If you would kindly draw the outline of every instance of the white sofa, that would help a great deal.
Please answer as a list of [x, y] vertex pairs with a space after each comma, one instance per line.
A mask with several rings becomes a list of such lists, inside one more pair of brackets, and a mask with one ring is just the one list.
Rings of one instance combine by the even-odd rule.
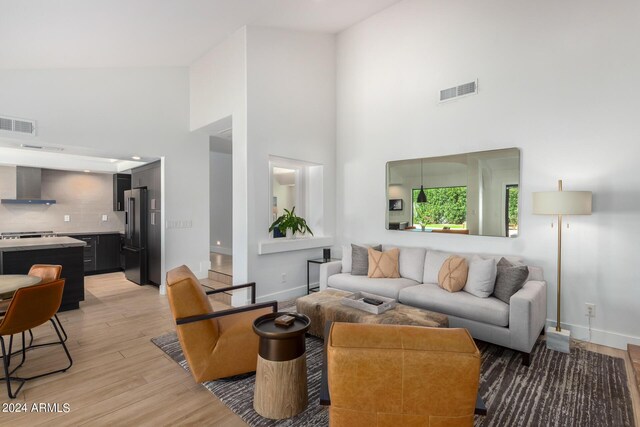
[[[522, 289], [513, 295], [508, 305], [495, 297], [481, 298], [463, 291], [451, 293], [438, 286], [437, 279], [442, 257], [442, 252], [420, 248], [400, 247], [399, 264], [400, 279], [381, 279], [351, 274], [351, 246], [343, 248], [343, 260], [320, 265], [320, 289], [333, 288], [352, 292], [363, 291], [395, 299], [404, 304], [449, 315], [449, 327], [459, 327], [468, 329], [474, 338], [506, 347], [522, 352], [524, 365], [529, 365], [531, 351], [539, 335], [543, 332], [546, 318], [546, 285], [541, 268], [528, 265], [529, 275]], [[523, 263], [521, 258], [504, 256], [512, 262]], [[458, 254], [470, 260], [475, 254]], [[493, 257], [497, 261], [502, 257], [479, 255], [484, 258]], [[395, 246], [383, 246], [383, 250], [389, 250]]]

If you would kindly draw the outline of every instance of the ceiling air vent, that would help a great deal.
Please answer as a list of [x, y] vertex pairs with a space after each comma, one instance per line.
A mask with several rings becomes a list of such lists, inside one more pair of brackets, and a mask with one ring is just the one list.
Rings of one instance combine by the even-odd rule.
[[477, 94], [477, 89], [478, 87], [477, 80], [472, 82], [466, 83], [458, 86], [445, 89], [440, 91], [440, 102], [444, 102], [464, 96], [475, 94]]
[[30, 135], [35, 135], [36, 131], [36, 122], [32, 120], [15, 118], [9, 117], [0, 117], [0, 130], [15, 133]]

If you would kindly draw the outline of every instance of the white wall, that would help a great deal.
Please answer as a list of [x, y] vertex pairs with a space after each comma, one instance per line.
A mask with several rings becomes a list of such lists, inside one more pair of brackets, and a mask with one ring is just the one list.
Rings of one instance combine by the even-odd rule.
[[[323, 164], [323, 196], [322, 209], [324, 235], [333, 235], [335, 222], [335, 37], [327, 34], [306, 33], [253, 27], [247, 27], [236, 32], [197, 61], [190, 67], [191, 129], [210, 133], [220, 121], [232, 116], [233, 130], [233, 283], [256, 281], [259, 299], [286, 299], [306, 292], [306, 259], [321, 256], [320, 249], [296, 251], [258, 256], [259, 242], [268, 239], [268, 228], [270, 224], [271, 198], [269, 191], [269, 155]], [[281, 281], [283, 272], [286, 276], [286, 282]]]
[[[323, 195], [310, 195], [315, 198], [323, 197], [323, 230], [325, 235], [334, 235], [335, 225], [335, 37], [327, 34], [308, 33], [253, 27], [247, 27], [248, 113], [248, 230], [249, 280], [258, 282], [257, 292], [260, 299], [285, 299], [306, 293], [306, 259], [322, 257], [321, 248], [264, 255], [258, 255], [259, 242], [268, 239], [268, 228], [270, 224], [271, 198], [269, 191], [269, 155], [323, 164]], [[282, 273], [286, 274], [286, 283], [282, 282]]]
[[233, 279], [235, 284], [248, 282], [248, 267], [247, 248], [248, 234], [247, 223], [248, 219], [247, 204], [248, 199], [247, 180], [247, 113], [246, 28], [243, 27], [220, 44], [214, 47], [190, 66], [189, 79], [191, 129], [203, 134], [217, 136], [213, 130], [220, 121], [226, 123], [231, 116], [233, 139], [232, 146], [233, 226], [232, 240], [233, 254]]
[[[391, 7], [340, 34], [337, 43], [337, 189], [338, 233], [345, 242], [377, 242], [429, 247], [455, 251], [522, 255], [532, 263], [544, 266], [548, 283], [548, 319], [555, 319], [555, 263], [556, 231], [550, 228], [552, 217], [532, 216], [531, 192], [556, 189], [556, 179], [564, 178], [565, 189], [591, 190], [594, 194], [594, 215], [568, 218], [572, 227], [563, 231], [563, 319], [578, 338], [587, 338], [585, 302], [597, 304], [597, 316], [593, 321], [593, 341], [620, 347], [627, 342], [640, 343], [640, 271], [636, 268], [640, 235], [640, 176], [637, 172], [637, 160], [640, 156], [640, 129], [636, 115], [640, 86], [631, 84], [640, 73], [640, 51], [637, 47], [637, 22], [640, 17], [640, 4], [630, 0], [617, 2], [615, 7], [596, 0], [534, 3], [491, 0], [448, 2], [407, 0]], [[443, 155], [515, 146], [522, 148], [520, 237], [514, 239], [385, 231], [385, 163], [390, 160]], [[479, 94], [439, 105], [438, 90], [479, 78]]]
[[163, 158], [163, 210], [167, 221], [192, 221], [192, 228], [163, 230], [163, 275], [166, 270], [185, 263], [201, 278], [207, 274], [209, 243], [209, 219], [208, 138], [192, 135], [189, 131], [189, 76], [187, 68], [155, 68], [133, 69], [114, 69], [0, 70], [0, 112], [7, 115], [38, 120], [38, 134], [34, 142], [79, 147]]
[[[210, 243], [211, 251], [231, 255], [232, 253], [232, 203], [233, 199], [232, 192], [232, 155], [224, 153], [210, 152]], [[216, 244], [219, 240], [220, 244]]]

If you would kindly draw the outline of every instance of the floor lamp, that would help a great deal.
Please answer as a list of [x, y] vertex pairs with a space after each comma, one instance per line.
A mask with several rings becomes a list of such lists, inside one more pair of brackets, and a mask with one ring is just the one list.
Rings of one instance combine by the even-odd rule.
[[551, 349], [567, 353], [570, 353], [570, 331], [561, 329], [561, 280], [562, 276], [561, 272], [562, 248], [562, 219], [563, 215], [590, 215], [592, 210], [592, 193], [588, 191], [563, 191], [562, 186], [562, 180], [558, 180], [558, 191], [542, 192], [533, 192], [533, 213], [540, 215], [557, 215], [558, 219], [557, 227], [558, 231], [557, 266], [557, 319], [555, 328], [547, 327], [547, 347]]

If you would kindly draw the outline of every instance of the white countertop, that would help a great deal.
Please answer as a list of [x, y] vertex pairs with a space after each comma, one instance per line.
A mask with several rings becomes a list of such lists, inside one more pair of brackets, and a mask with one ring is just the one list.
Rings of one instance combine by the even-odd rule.
[[0, 240], [0, 251], [14, 251], [27, 250], [44, 249], [65, 247], [86, 246], [86, 242], [69, 237], [48, 237], [44, 238], [32, 238], [14, 239]]

